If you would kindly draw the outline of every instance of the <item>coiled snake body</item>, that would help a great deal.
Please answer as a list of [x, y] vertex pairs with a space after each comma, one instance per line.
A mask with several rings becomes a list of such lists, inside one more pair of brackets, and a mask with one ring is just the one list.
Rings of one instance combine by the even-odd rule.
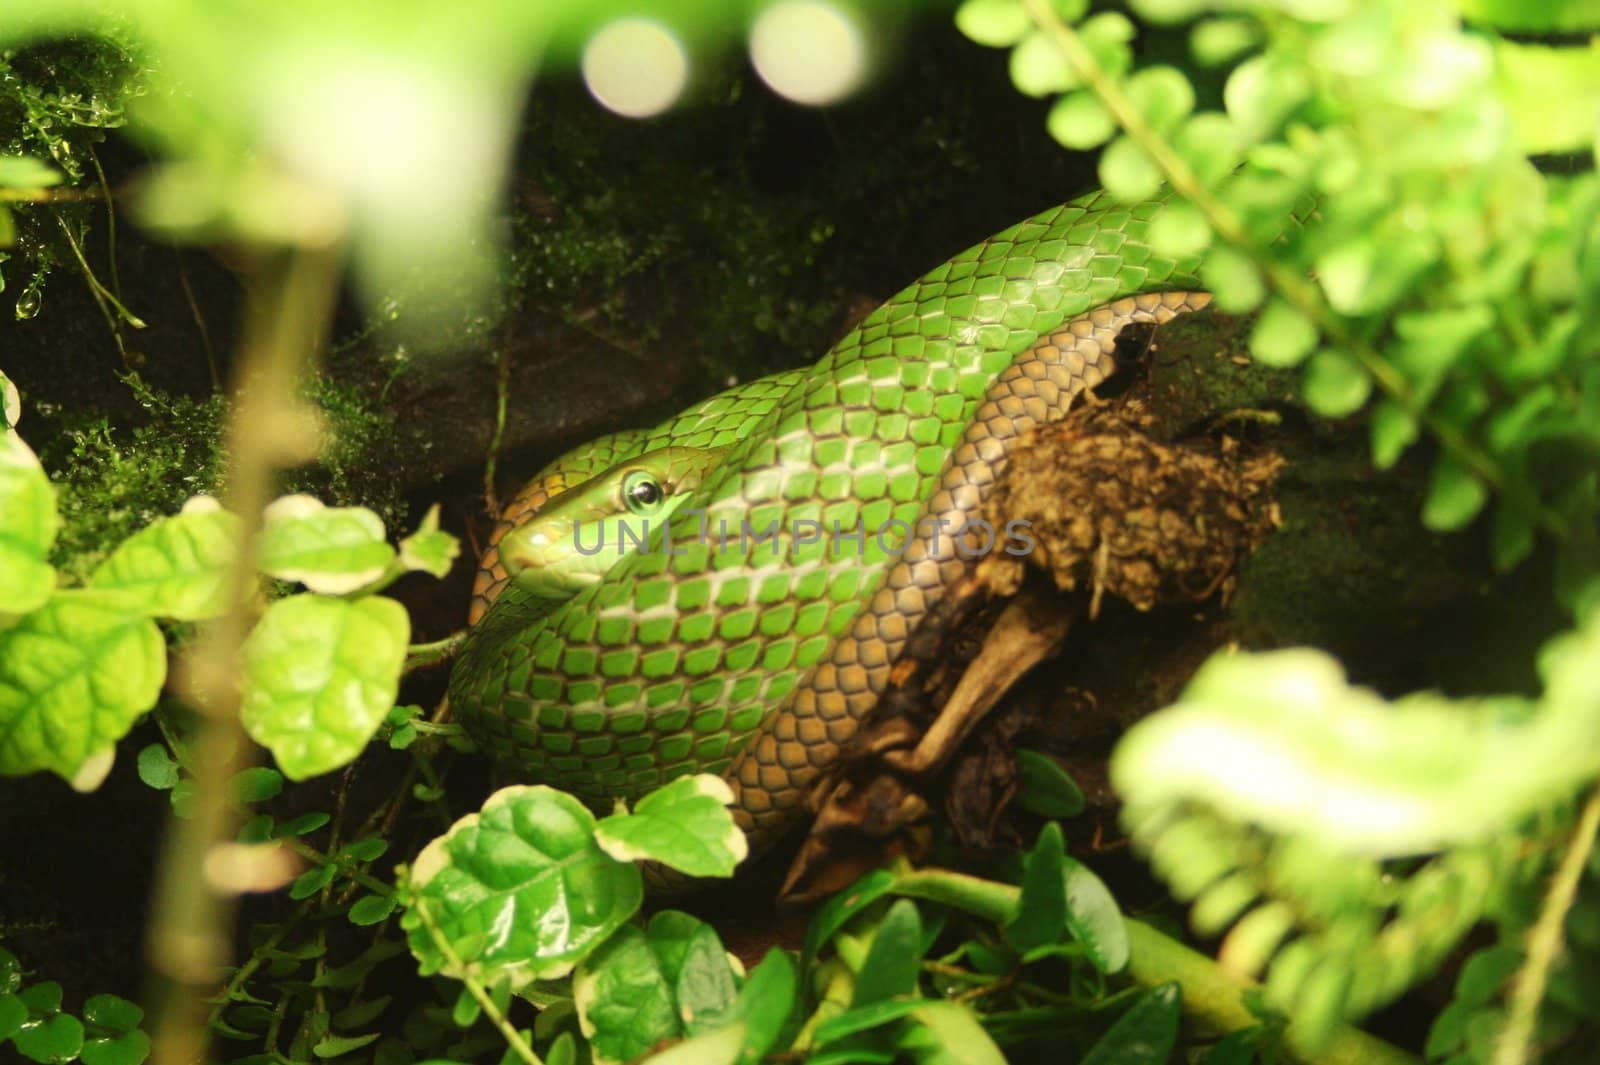
[[[759, 849], [800, 813], [805, 793], [869, 713], [910, 633], [966, 565], [951, 534], [975, 511], [1021, 433], [1063, 415], [1075, 397], [1111, 373], [1115, 334], [1129, 322], [1160, 323], [1207, 302], [1190, 263], [1154, 255], [1146, 236], [1163, 200], [1125, 206], [1098, 192], [1020, 222], [935, 268], [876, 310], [814, 366], [768, 376], [709, 398], [655, 428], [612, 434], [563, 456], [540, 473], [508, 509], [495, 538], [578, 493], [575, 486], [668, 448], [707, 455], [662, 531], [564, 600], [508, 581], [495, 548], [485, 552], [477, 590], [476, 621], [450, 679], [451, 706], [482, 747], [530, 780], [563, 788], [596, 805], [637, 796], [685, 772], [722, 773], [735, 791], [734, 815]], [[580, 549], [589, 538], [580, 523], [572, 528]]]

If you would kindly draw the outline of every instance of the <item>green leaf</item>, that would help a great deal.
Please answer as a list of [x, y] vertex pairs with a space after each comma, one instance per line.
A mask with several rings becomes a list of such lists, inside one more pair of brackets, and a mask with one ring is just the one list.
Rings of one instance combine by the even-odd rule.
[[478, 1020], [482, 1014], [482, 1006], [477, 997], [472, 994], [469, 988], [463, 987], [458, 993], [451, 1014], [451, 1021], [457, 1028], [466, 1029], [471, 1028]]
[[1202, 67], [1216, 68], [1232, 64], [1246, 52], [1256, 47], [1262, 40], [1261, 28], [1252, 18], [1211, 18], [1197, 23], [1191, 31], [1189, 40], [1191, 52]]
[[434, 504], [426, 513], [416, 532], [400, 541], [398, 558], [400, 563], [406, 570], [425, 572], [437, 578], [443, 578], [448, 574], [460, 552], [460, 544], [456, 537], [439, 529], [439, 504]]
[[1064, 56], [1053, 40], [1042, 31], [1034, 30], [1012, 51], [1009, 66], [1011, 79], [1018, 90], [1025, 95], [1039, 97], [1069, 91], [1078, 87], [1080, 81], [1071, 71]]
[[1163, 1065], [1170, 1060], [1177, 1041], [1181, 995], [1177, 982], [1170, 982], [1141, 995], [1083, 1058], [1083, 1065]]
[[1309, 319], [1283, 300], [1274, 298], [1267, 305], [1252, 331], [1250, 342], [1252, 354], [1259, 362], [1272, 367], [1288, 367], [1296, 365], [1311, 353], [1318, 341], [1318, 331]]
[[1488, 498], [1488, 492], [1481, 480], [1448, 454], [1439, 457], [1434, 466], [1422, 512], [1423, 524], [1435, 531], [1450, 531], [1462, 528], [1473, 520], [1481, 510]]
[[1067, 917], [1066, 874], [1063, 836], [1059, 824], [1051, 822], [1041, 831], [1035, 846], [1025, 855], [1020, 897], [1015, 913], [1002, 929], [1006, 941], [1020, 953], [1059, 940], [1065, 930]]
[[18, 992], [19, 996], [34, 1014], [53, 1013], [60, 1010], [63, 1002], [63, 992], [60, 983], [52, 980], [39, 982], [22, 989]]
[[[413, 865], [407, 910], [401, 922], [423, 975], [441, 971], [458, 979], [464, 975], [443, 957], [416, 910], [423, 905], [459, 958], [487, 983], [504, 979], [514, 991], [535, 980], [561, 977], [637, 911], [642, 899], [642, 876], [635, 866], [614, 861], [594, 843], [595, 818], [578, 800], [545, 786], [513, 786], [492, 794], [478, 813], [459, 819], [447, 834], [429, 843]], [[538, 921], [518, 920], [524, 914], [540, 914]]]
[[0, 428], [0, 605], [0, 618], [8, 614], [24, 614], [40, 607], [54, 592], [56, 581], [55, 572], [46, 560], [60, 526], [54, 489], [33, 453], [14, 431]]
[[381, 1016], [392, 1000], [392, 996], [385, 995], [373, 999], [357, 1001], [339, 1010], [331, 1019], [334, 1026], [341, 1028], [353, 1028], [365, 1026]]
[[955, 24], [961, 33], [978, 44], [990, 47], [1009, 47], [1018, 43], [1033, 27], [1032, 21], [1018, 0], [966, 0], [955, 13]]
[[135, 1030], [112, 1037], [92, 1039], [85, 1042], [80, 1053], [80, 1059], [84, 1065], [141, 1065], [149, 1056], [151, 1045], [150, 1037], [143, 1032]]
[[179, 766], [170, 756], [165, 746], [159, 742], [145, 746], [139, 753], [137, 760], [137, 770], [141, 780], [148, 786], [157, 790], [168, 790], [175, 786], [179, 779]]
[[1371, 442], [1374, 466], [1380, 470], [1391, 469], [1401, 456], [1419, 437], [1419, 426], [1417, 421], [1406, 409], [1393, 399], [1384, 399], [1375, 408], [1371, 417]]
[[69, 1014], [58, 1014], [25, 1024], [13, 1038], [13, 1045], [24, 1056], [43, 1065], [63, 1065], [77, 1058], [83, 1046], [84, 1030], [80, 1021]]
[[90, 574], [89, 585], [106, 593], [129, 610], [153, 617], [196, 620], [219, 616], [226, 608], [229, 589], [227, 580], [239, 524], [237, 517], [228, 513], [207, 497], [197, 497], [186, 504], [181, 514], [156, 521], [123, 542]]
[[901, 1040], [902, 1048], [912, 1051], [919, 1065], [1006, 1065], [1006, 1058], [980, 1022], [974, 1011], [961, 1003], [946, 1001], [918, 1007], [909, 1014], [920, 1026], [907, 1029]]
[[1221, 112], [1207, 111], [1193, 115], [1182, 124], [1172, 139], [1173, 148], [1206, 187], [1214, 187], [1235, 170], [1239, 163], [1240, 151], [1236, 127], [1229, 117]]
[[1505, 31], [1557, 33], [1562, 32], [1600, 30], [1600, 0], [1562, 0], [1553, 3], [1530, 4], [1523, 0], [1454, 0], [1464, 19]]
[[1151, 199], [1159, 190], [1162, 178], [1159, 170], [1146, 152], [1128, 136], [1122, 135], [1113, 140], [1101, 155], [1098, 172], [1102, 184], [1108, 193], [1125, 203], [1136, 203]]
[[57, 170], [35, 157], [23, 155], [0, 155], [0, 187], [31, 189], [54, 187], [62, 182], [62, 176]]
[[349, 1036], [329, 1035], [317, 1043], [312, 1049], [313, 1054], [320, 1058], [337, 1058], [353, 1052], [374, 1042], [380, 1037], [382, 1033], [371, 1033], [363, 1035]]
[[1354, 413], [1365, 404], [1371, 393], [1371, 381], [1364, 368], [1350, 356], [1336, 350], [1324, 349], [1316, 353], [1307, 364], [1302, 383], [1305, 400], [1314, 412], [1325, 418], [1341, 418]]
[[724, 1025], [739, 989], [728, 956], [714, 928], [682, 911], [666, 910], [652, 918], [646, 930], [647, 941], [660, 966], [662, 975], [671, 990], [685, 1032], [692, 1036]]
[[1065, 147], [1076, 150], [1086, 150], [1098, 147], [1108, 141], [1116, 131], [1115, 121], [1098, 99], [1089, 91], [1076, 91], [1061, 97], [1052, 107], [1047, 118], [1047, 128], [1052, 137]]
[[1537, 515], [1527, 501], [1506, 495], [1499, 498], [1493, 514], [1490, 537], [1492, 563], [1499, 572], [1507, 572], [1517, 566], [1531, 554], [1535, 543]]
[[[8, 628], [0, 629], [0, 773], [19, 774], [47, 768], [79, 786], [99, 784], [78, 774], [93, 775], [97, 763], [108, 756], [115, 744], [155, 702], [166, 676], [166, 647], [155, 622], [124, 610], [91, 591], [64, 591]], [[111, 763], [107, 759], [99, 769], [101, 779]]]
[[387, 852], [389, 844], [387, 840], [378, 836], [370, 836], [353, 842], [343, 849], [343, 854], [358, 862], [369, 862], [377, 859]]
[[1184, 200], [1173, 200], [1164, 204], [1151, 223], [1148, 239], [1152, 250], [1158, 254], [1177, 259], [1187, 259], [1200, 256], [1210, 244], [1212, 237], [1210, 226], [1199, 209]]
[[868, 1005], [882, 1000], [915, 994], [921, 962], [922, 925], [916, 906], [910, 899], [900, 899], [894, 902], [878, 926], [866, 955], [856, 976], [851, 1008]]
[[808, 925], [803, 949], [804, 967], [809, 969], [809, 964], [844, 926], [879, 900], [891, 893], [896, 881], [895, 875], [886, 870], [878, 869], [866, 874], [847, 890], [834, 894], [814, 914]]
[[873, 1002], [865, 1006], [853, 1007], [817, 1025], [814, 1031], [814, 1045], [820, 1048], [861, 1032], [882, 1026], [914, 1013], [917, 1009], [938, 1001], [924, 998], [895, 998]]
[[1310, 95], [1311, 87], [1307, 70], [1290, 59], [1275, 54], [1254, 57], [1243, 62], [1233, 70], [1224, 87], [1224, 102], [1227, 113], [1237, 125], [1242, 144], [1248, 145], [1262, 142], [1274, 134]]
[[348, 914], [350, 922], [358, 926], [368, 926], [377, 924], [388, 918], [398, 905], [398, 898], [394, 895], [366, 895], [353, 904]]
[[1179, 70], [1171, 66], [1157, 65], [1141, 69], [1126, 80], [1124, 90], [1152, 128], [1159, 134], [1167, 136], [1192, 112], [1195, 104], [1194, 90], [1187, 77]]
[[8, 205], [0, 205], [0, 249], [14, 247], [16, 240], [16, 224], [13, 210]]
[[89, 1023], [116, 1033], [127, 1033], [137, 1028], [144, 1016], [143, 1008], [135, 1003], [115, 995], [107, 994], [95, 994], [87, 1000], [83, 1009], [83, 1019]]
[[279, 825], [277, 833], [280, 838], [303, 836], [320, 828], [329, 823], [331, 817], [328, 813], [319, 811], [312, 811], [292, 819]]
[[701, 1034], [643, 1059], [640, 1065], [731, 1065], [740, 1060], [747, 1039], [746, 1026], [740, 1021], [728, 1026]]
[[2, 372], [0, 372], [0, 430], [13, 429], [19, 424], [21, 415], [21, 400], [20, 393], [13, 382]]
[[1016, 754], [1018, 766], [1018, 785], [1017, 802], [1022, 808], [1040, 816], [1052, 818], [1070, 818], [1082, 812], [1086, 804], [1084, 795], [1068, 772], [1054, 759], [1043, 753], [1027, 749], [1017, 749]]
[[12, 1037], [29, 1018], [29, 1010], [27, 1005], [18, 995], [9, 992], [0, 995], [0, 1044]]
[[365, 508], [329, 508], [310, 496], [299, 495], [280, 498], [267, 508], [258, 546], [258, 564], [262, 571], [282, 580], [302, 583], [310, 590], [331, 595], [351, 593], [384, 577], [397, 554], [386, 541], [383, 523], [376, 514]]
[[573, 997], [598, 1062], [624, 1062], [639, 1057], [661, 1041], [682, 1037], [684, 1030], [671, 989], [644, 931], [630, 925], [621, 929], [579, 964], [573, 983]]
[[733, 801], [732, 791], [722, 779], [707, 773], [675, 780], [639, 800], [632, 814], [613, 815], [601, 820], [595, 834], [599, 846], [618, 861], [654, 860], [693, 876], [729, 876], [748, 853], [748, 842], [726, 806]]
[[1125, 923], [1114, 897], [1104, 883], [1086, 866], [1070, 857], [1064, 857], [1065, 874], [1064, 887], [1067, 906], [1067, 927], [1077, 941], [1085, 947], [1090, 961], [1103, 973], [1119, 972], [1127, 963], [1130, 953]]
[[235, 799], [243, 804], [267, 801], [282, 793], [283, 777], [279, 772], [268, 767], [258, 766], [245, 769], [234, 776], [230, 784]]
[[776, 1046], [794, 1019], [799, 1002], [799, 970], [794, 959], [787, 951], [773, 947], [750, 973], [728, 1015], [729, 1019], [742, 1020], [746, 1026], [745, 1050], [741, 1058], [744, 1065], [754, 1065]]
[[337, 872], [336, 866], [331, 863], [323, 863], [298, 876], [290, 887], [289, 896], [294, 900], [304, 899], [319, 892], [332, 881]]
[[1259, 269], [1249, 257], [1229, 246], [1218, 245], [1211, 248], [1201, 268], [1201, 279], [1214, 296], [1215, 306], [1226, 313], [1243, 314], [1254, 310], [1266, 296], [1265, 288]]
[[240, 714], [244, 727], [255, 741], [271, 749], [282, 772], [292, 780], [301, 780], [339, 768], [359, 755], [393, 706], [409, 637], [409, 618], [399, 602], [380, 596], [346, 600], [299, 594], [272, 604], [243, 645], [243, 695]]
[[1187, 21], [1197, 16], [1213, 5], [1205, 0], [1130, 0], [1129, 6], [1133, 12], [1146, 21], [1159, 25], [1170, 25]]

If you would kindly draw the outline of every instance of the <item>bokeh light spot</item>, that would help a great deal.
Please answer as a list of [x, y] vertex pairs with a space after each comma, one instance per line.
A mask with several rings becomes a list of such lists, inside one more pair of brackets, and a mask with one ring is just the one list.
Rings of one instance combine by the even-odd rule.
[[864, 37], [855, 19], [839, 6], [820, 0], [782, 0], [765, 9], [755, 21], [750, 38], [751, 59], [759, 75], [775, 92], [802, 104], [825, 105], [843, 98], [859, 85], [866, 74], [867, 52]]
[[671, 31], [652, 19], [626, 18], [610, 23], [597, 32], [586, 45], [581, 62], [582, 73], [588, 89], [602, 105], [623, 116], [635, 118], [649, 117], [667, 110], [680, 96], [688, 80], [688, 59], [683, 45]]

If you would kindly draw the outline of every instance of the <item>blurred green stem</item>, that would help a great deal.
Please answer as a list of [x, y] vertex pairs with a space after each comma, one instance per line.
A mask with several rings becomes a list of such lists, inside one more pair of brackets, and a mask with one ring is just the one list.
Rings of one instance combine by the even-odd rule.
[[1528, 937], [1528, 958], [1518, 973], [1510, 1001], [1507, 1020], [1495, 1050], [1493, 1065], [1521, 1065], [1530, 1060], [1539, 1006], [1545, 997], [1550, 972], [1562, 950], [1566, 918], [1576, 899], [1580, 880], [1593, 852], [1600, 825], [1600, 790], [1596, 790], [1586, 802], [1562, 860], [1551, 880], [1540, 914]]
[[[1184, 1013], [1208, 1034], [1219, 1034], [1255, 1026], [1261, 1021], [1246, 1005], [1245, 996], [1259, 987], [1229, 973], [1213, 960], [1136, 919], [1124, 918], [1131, 951], [1127, 971], [1136, 984], [1150, 989], [1175, 980], [1181, 985]], [[893, 889], [894, 893], [941, 903], [1001, 925], [1010, 920], [1021, 901], [1018, 887], [944, 870], [929, 869], [900, 873]], [[1284, 1033], [1290, 1050], [1306, 1065], [1415, 1065], [1416, 1058], [1351, 1026], [1341, 1026], [1325, 1048], [1310, 1054], [1293, 1024]]]
[[218, 846], [233, 840], [239, 824], [228, 785], [252, 749], [239, 724], [238, 654], [254, 620], [257, 596], [252, 546], [278, 470], [314, 456], [317, 436], [298, 399], [298, 382], [327, 333], [337, 289], [339, 255], [333, 246], [265, 252], [248, 301], [227, 443], [226, 507], [241, 518], [228, 613], [207, 628], [194, 653], [184, 661], [179, 679], [188, 700], [199, 710], [191, 747], [196, 790], [193, 818], [171, 820], [160, 866], [147, 942], [147, 957], [162, 987], [152, 1015], [152, 1061], [157, 1065], [192, 1065], [206, 1057], [208, 1003], [230, 959], [235, 898], [207, 877], [207, 861]]

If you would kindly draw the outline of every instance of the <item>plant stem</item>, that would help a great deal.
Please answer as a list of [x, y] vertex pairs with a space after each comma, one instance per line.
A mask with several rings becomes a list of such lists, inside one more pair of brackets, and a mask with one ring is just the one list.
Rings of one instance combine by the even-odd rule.
[[436, 946], [483, 1011], [505, 1038], [509, 1047], [528, 1065], [543, 1065], [540, 1059], [523, 1037], [498, 1008], [481, 983], [467, 972], [466, 967], [436, 924], [422, 899], [415, 899], [411, 904]]
[[208, 1000], [231, 954], [234, 899], [215, 888], [204, 873], [207, 859], [215, 847], [232, 839], [239, 823], [228, 785], [250, 747], [238, 721], [238, 655], [254, 619], [255, 580], [252, 545], [278, 469], [314, 454], [315, 441], [305, 430], [308, 420], [300, 416], [296, 390], [304, 367], [323, 340], [332, 313], [338, 269], [336, 248], [326, 246], [280, 251], [267, 259], [247, 309], [235, 401], [229, 428], [226, 504], [240, 518], [227, 613], [210, 625], [183, 664], [182, 687], [198, 712], [191, 748], [196, 791], [193, 818], [172, 820], [158, 873], [147, 947], [149, 961], [165, 988], [152, 1010], [152, 1061], [158, 1065], [192, 1065], [206, 1057]]
[[1585, 803], [1567, 849], [1551, 880], [1538, 918], [1528, 936], [1528, 957], [1516, 976], [1505, 1025], [1495, 1050], [1493, 1065], [1522, 1065], [1529, 1060], [1539, 1005], [1544, 999], [1550, 972], [1563, 945], [1565, 919], [1575, 900], [1580, 880], [1594, 848], [1600, 825], [1600, 788]]
[[[1259, 990], [1257, 985], [1228, 973], [1218, 963], [1136, 919], [1124, 919], [1131, 952], [1127, 972], [1138, 985], [1151, 988], [1176, 980], [1181, 986], [1184, 1012], [1207, 1032], [1219, 1034], [1255, 1026], [1260, 1021], [1245, 1003], [1246, 994]], [[1010, 920], [1020, 902], [1019, 888], [937, 868], [900, 873], [892, 890], [898, 894], [942, 903], [999, 924]], [[1288, 1047], [1305, 1065], [1415, 1065], [1414, 1057], [1351, 1026], [1341, 1025], [1326, 1045], [1314, 1053], [1307, 1049], [1304, 1037], [1292, 1023], [1284, 1033]]]
[[468, 631], [462, 630], [442, 639], [428, 643], [414, 644], [408, 647], [404, 667], [405, 673], [441, 662], [453, 656], [466, 637]]

